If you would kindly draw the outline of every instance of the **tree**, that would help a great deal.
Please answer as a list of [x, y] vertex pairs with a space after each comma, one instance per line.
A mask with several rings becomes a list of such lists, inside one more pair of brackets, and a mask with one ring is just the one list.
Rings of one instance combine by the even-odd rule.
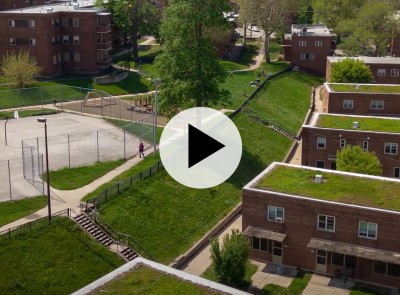
[[113, 24], [116, 29], [120, 31], [125, 37], [130, 36], [132, 43], [132, 53], [134, 58], [138, 58], [138, 44], [139, 34], [148, 35], [146, 34], [158, 36], [159, 25], [160, 25], [161, 12], [160, 8], [156, 6], [155, 2], [150, 0], [96, 0], [96, 6], [107, 7], [113, 15]]
[[337, 151], [337, 169], [342, 171], [373, 175], [382, 175], [382, 165], [377, 157], [374, 152], [370, 152], [362, 150], [360, 146], [353, 146], [349, 145], [344, 148]]
[[300, 24], [311, 24], [313, 23], [313, 19], [314, 11], [311, 3], [308, 3], [308, 4], [302, 7], [301, 8], [297, 16], [297, 23]]
[[271, 35], [278, 30], [283, 28], [288, 15], [292, 9], [294, 4], [297, 1], [291, 0], [237, 0], [240, 8], [240, 14], [244, 14], [242, 18], [253, 22], [259, 26], [264, 30], [264, 44], [265, 58], [267, 63], [271, 62], [269, 50], [269, 40]]
[[353, 19], [347, 19], [339, 22], [338, 27], [339, 31], [348, 35], [348, 36], [340, 47], [352, 55], [358, 54], [362, 55], [383, 56], [387, 54], [387, 47], [398, 24], [398, 22], [394, 15], [395, 11], [393, 7], [390, 3], [378, 1], [372, 1], [363, 5], [360, 11], [355, 16]]
[[218, 240], [214, 238], [211, 242], [211, 256], [213, 263], [214, 271], [219, 282], [225, 284], [235, 286], [239, 284], [243, 281], [249, 254], [247, 239], [237, 230], [232, 230], [230, 235], [228, 234], [224, 236], [223, 241], [221, 246]]
[[165, 10], [160, 32], [163, 48], [162, 53], [157, 56], [154, 64], [156, 73], [161, 80], [160, 95], [160, 109], [166, 116], [172, 116], [181, 109], [196, 106], [212, 106], [229, 98], [229, 91], [220, 88], [220, 84], [224, 82], [227, 74], [216, 58], [216, 50], [212, 47], [210, 37], [206, 34], [210, 30], [223, 29], [228, 24], [223, 15], [223, 11], [228, 11], [227, 1], [223, 0], [171, 0]]
[[7, 54], [2, 57], [1, 64], [2, 64], [1, 69], [2, 74], [5, 76], [7, 83], [16, 84], [18, 88], [22, 88], [26, 85], [33, 84], [35, 81], [35, 77], [39, 75], [42, 69], [30, 55], [28, 51], [21, 51], [17, 54], [13, 52], [7, 52]]
[[331, 68], [331, 82], [340, 83], [367, 83], [371, 82], [373, 77], [370, 68], [363, 62], [361, 60], [349, 58], [346, 58], [338, 62], [332, 63]]

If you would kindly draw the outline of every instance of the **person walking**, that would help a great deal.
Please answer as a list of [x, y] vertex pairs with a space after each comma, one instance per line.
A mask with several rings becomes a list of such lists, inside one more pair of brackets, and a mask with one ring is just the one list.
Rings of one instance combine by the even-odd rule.
[[145, 157], [144, 152], [144, 146], [142, 142], [140, 142], [139, 147], [139, 151], [140, 159], [143, 155], [143, 159]]

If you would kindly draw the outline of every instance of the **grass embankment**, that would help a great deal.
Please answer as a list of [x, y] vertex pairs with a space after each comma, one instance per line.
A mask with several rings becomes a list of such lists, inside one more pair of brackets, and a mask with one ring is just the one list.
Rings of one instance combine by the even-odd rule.
[[[245, 276], [242, 282], [238, 282], [236, 286], [233, 286], [246, 291], [251, 284], [251, 278], [255, 273], [257, 270], [257, 266], [248, 262], [246, 265], [246, 269]], [[213, 281], [218, 282], [214, 270], [213, 265], [211, 265], [201, 276], [205, 278]]]
[[[27, 117], [36, 116], [48, 115], [60, 113], [61, 112], [57, 110], [47, 109], [40, 109], [36, 110], [22, 110], [18, 111], [19, 118], [23, 118]], [[14, 118], [14, 111], [8, 111], [4, 112], [0, 112], [0, 120], [4, 120]]]
[[14, 221], [19, 219], [36, 211], [46, 206], [47, 202], [47, 198], [44, 196], [39, 196], [33, 197], [14, 201], [0, 202], [0, 227]]
[[[79, 188], [84, 186], [90, 183], [118, 167], [123, 164], [126, 160], [115, 160], [117, 161], [101, 162], [95, 163], [94, 165], [78, 167], [74, 168], [65, 168], [58, 170], [50, 171], [51, 186], [57, 189], [64, 190], [71, 190]], [[43, 179], [46, 179], [46, 174], [44, 174]]]
[[3, 294], [29, 295], [44, 294], [69, 294], [104, 275], [123, 264], [123, 260], [83, 232], [75, 223], [67, 219], [63, 219], [49, 226], [45, 226], [28, 233], [19, 235], [10, 239], [5, 238], [0, 241], [0, 259], [1, 263], [0, 272], [0, 289]]
[[179, 279], [170, 275], [164, 274], [156, 270], [155, 270], [142, 266], [114, 281], [94, 294], [104, 294], [113, 295], [126, 294], [147, 295], [170, 294], [194, 295], [221, 294], [220, 292], [213, 291], [212, 289], [204, 287], [185, 281]]
[[272, 284], [267, 285], [262, 289], [260, 294], [265, 295], [300, 295], [307, 286], [309, 281], [310, 281], [312, 274], [308, 273], [303, 273], [301, 272], [295, 277], [289, 287], [287, 288]]

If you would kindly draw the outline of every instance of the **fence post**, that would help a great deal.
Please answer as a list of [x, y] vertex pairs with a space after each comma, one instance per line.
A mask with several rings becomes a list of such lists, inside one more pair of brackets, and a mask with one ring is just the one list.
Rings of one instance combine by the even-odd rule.
[[122, 118], [122, 112], [121, 107], [122, 101], [119, 101], [119, 107], [120, 117], [120, 121]]
[[[42, 174], [44, 170], [44, 169], [43, 154], [41, 156], [41, 160]], [[44, 194], [45, 189], [44, 180], [42, 180], [42, 193]]]
[[10, 200], [12, 200], [12, 196], [11, 181], [10, 166], [10, 160], [8, 160], [8, 172], [9, 186]]
[[70, 147], [70, 136], [71, 135], [67, 134], [68, 144], [68, 156], [69, 164], [69, 168], [71, 168], [71, 162]]
[[21, 141], [22, 149], [22, 153], [23, 169], [23, 176], [25, 180], [25, 165], [24, 150], [24, 143], [22, 138]]
[[41, 102], [42, 111], [43, 109], [43, 89], [44, 88], [40, 87], [41, 92], [40, 96]]
[[126, 161], [126, 131], [124, 128], [124, 158]]
[[149, 170], [149, 174], [151, 177], [152, 173], [152, 167], [150, 167]]
[[30, 150], [31, 148], [31, 154], [32, 170], [32, 177], [33, 187], [35, 183], [34, 165], [34, 161], [33, 152], [33, 148], [31, 145]]
[[97, 129], [97, 162], [100, 162], [99, 155], [99, 132]]
[[117, 190], [119, 194], [120, 192], [120, 182], [118, 182], [117, 184], [117, 188], [119, 188]]
[[81, 105], [80, 103], [81, 107], [81, 115], [82, 117], [83, 109], [83, 100], [81, 100]]

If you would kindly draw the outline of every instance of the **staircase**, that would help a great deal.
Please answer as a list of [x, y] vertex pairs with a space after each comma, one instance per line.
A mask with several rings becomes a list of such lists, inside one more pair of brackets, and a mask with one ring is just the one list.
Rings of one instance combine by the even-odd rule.
[[125, 247], [121, 249], [123, 250], [118, 250], [119, 253], [128, 261], [130, 261], [134, 259], [139, 256], [132, 248], [128, 247]]
[[107, 247], [114, 243], [113, 239], [100, 228], [86, 215], [82, 213], [75, 217], [74, 218], [75, 221], [84, 229], [88, 232], [102, 244]]

